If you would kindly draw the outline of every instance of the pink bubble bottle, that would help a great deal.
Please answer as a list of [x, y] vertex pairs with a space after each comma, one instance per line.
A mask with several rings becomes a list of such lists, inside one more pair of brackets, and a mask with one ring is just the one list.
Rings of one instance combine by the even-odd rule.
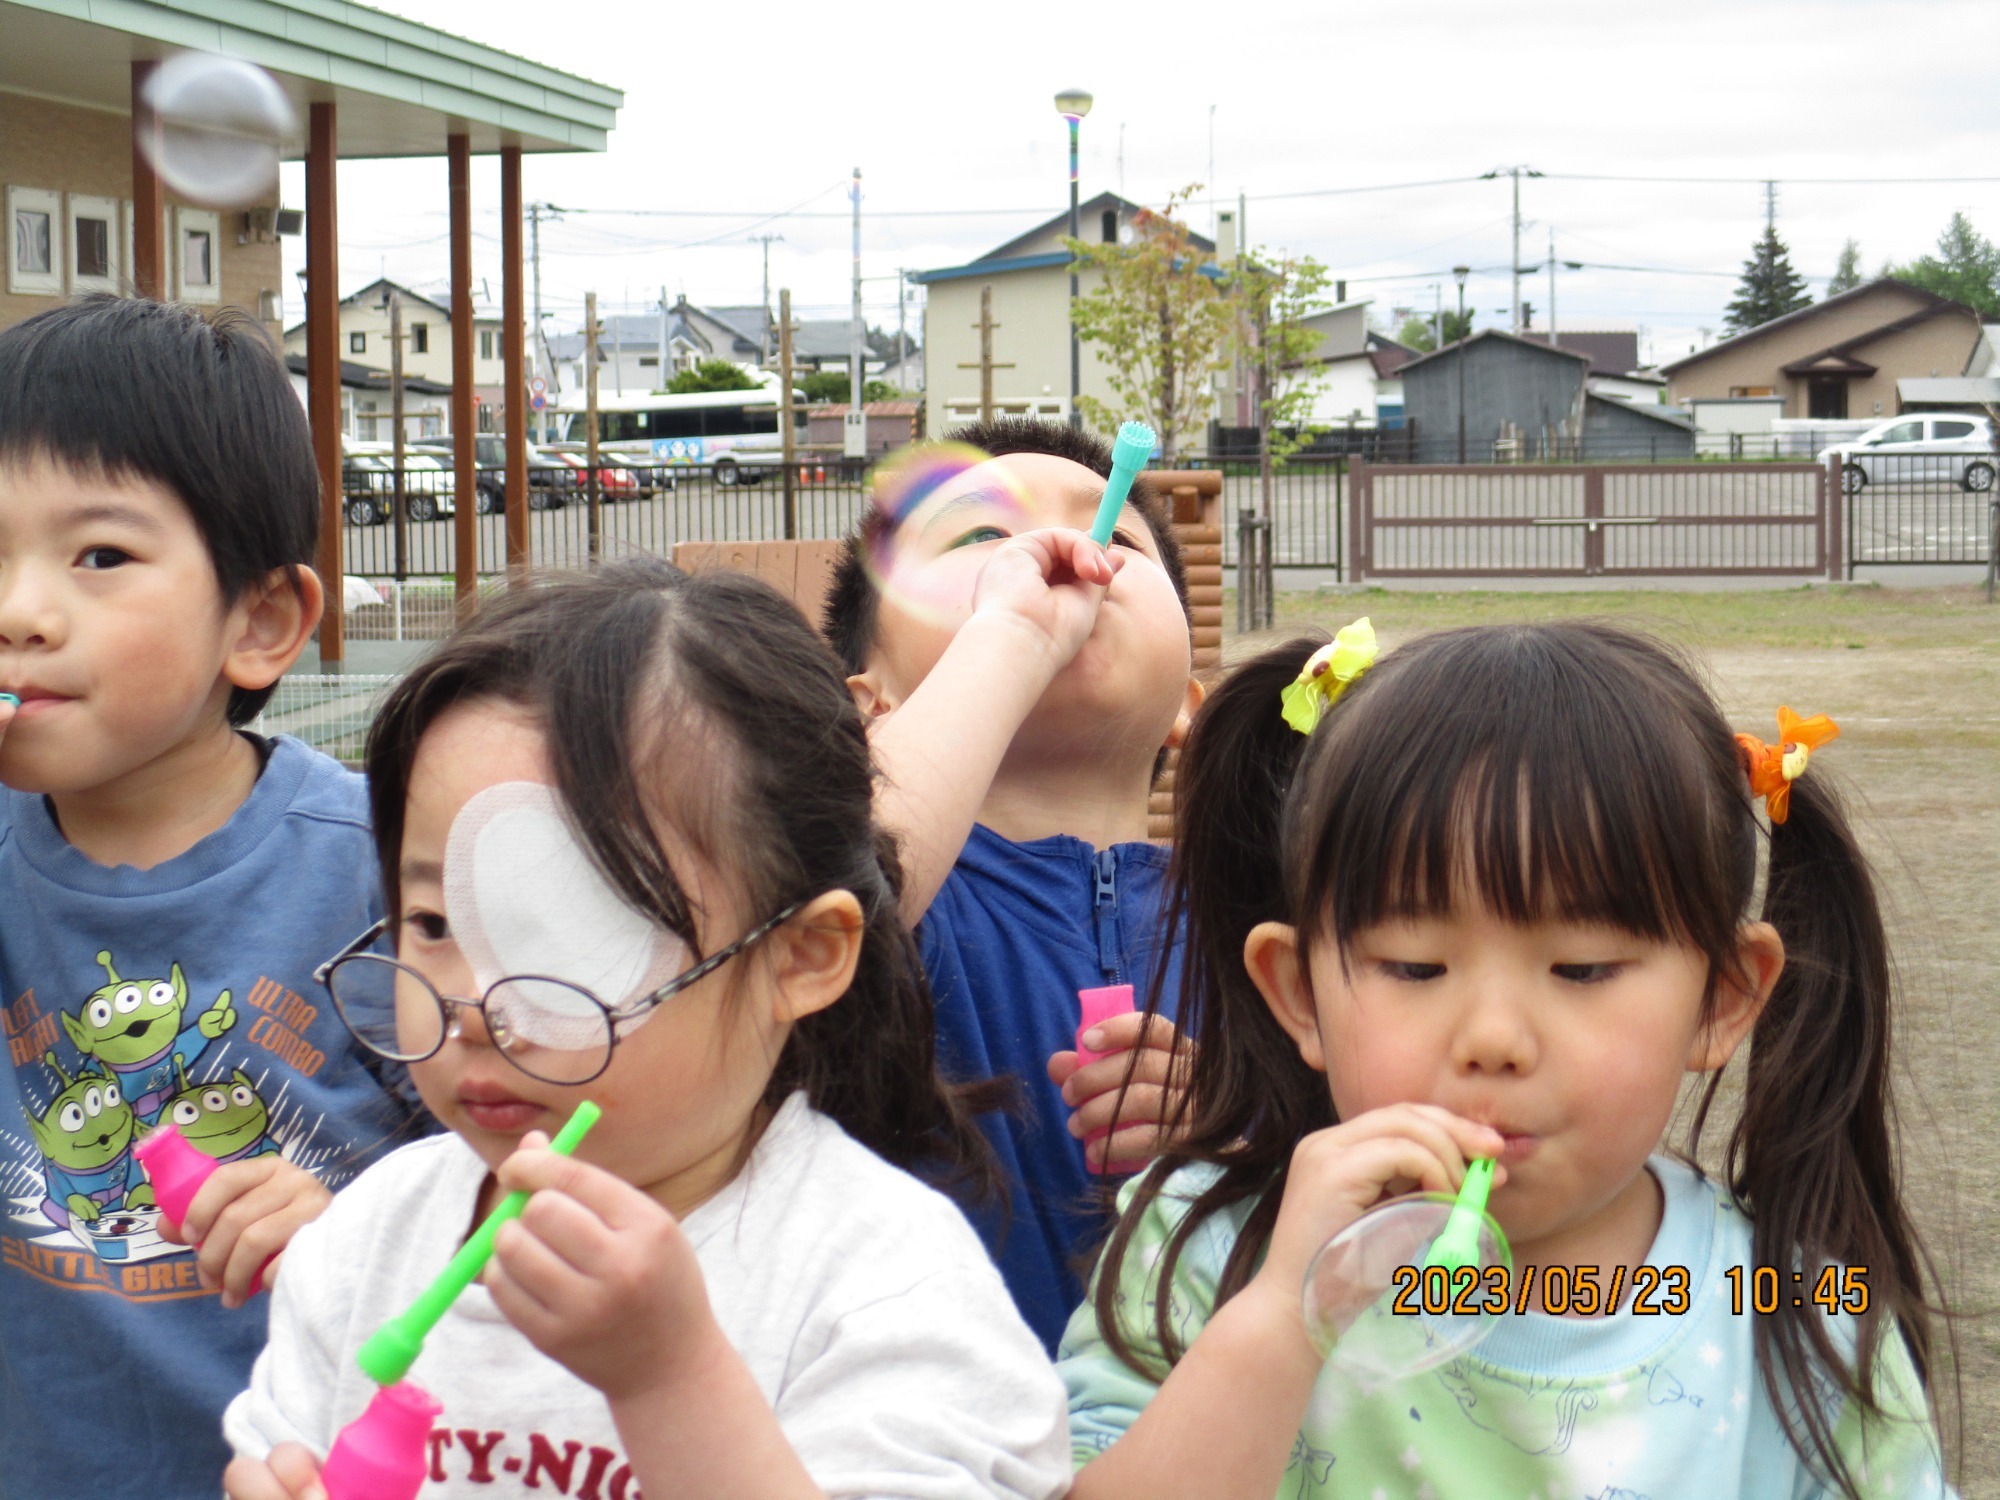
[[363, 1413], [339, 1432], [320, 1476], [330, 1500], [414, 1500], [425, 1480], [429, 1466], [428, 1441], [433, 1421], [443, 1408], [428, 1392], [406, 1380], [378, 1389]]

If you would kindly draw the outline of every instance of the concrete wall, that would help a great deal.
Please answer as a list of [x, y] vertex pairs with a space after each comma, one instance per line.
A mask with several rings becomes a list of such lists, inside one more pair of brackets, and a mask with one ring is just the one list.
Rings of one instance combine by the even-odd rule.
[[[1751, 336], [1669, 374], [1668, 401], [1681, 406], [1696, 398], [1727, 398], [1735, 388], [1769, 387], [1784, 399], [1784, 417], [1807, 417], [1809, 380], [1784, 375], [1783, 367], [1916, 312], [1930, 305], [1917, 293], [1892, 283], [1874, 287], [1850, 301], [1759, 336]], [[1849, 382], [1848, 411], [1851, 417], [1896, 414], [1895, 380], [1907, 376], [1962, 374], [1982, 335], [1974, 314], [1943, 314], [1903, 333], [1872, 342], [1856, 351], [1856, 357], [1877, 368], [1877, 376]]]
[[[113, 257], [118, 289], [129, 291], [132, 285], [129, 217], [132, 197], [131, 128], [128, 114], [90, 109], [16, 93], [0, 92], [0, 209], [4, 207], [7, 186], [116, 200], [118, 221]], [[215, 247], [219, 282], [217, 302], [259, 313], [262, 294], [279, 292], [282, 272], [278, 243], [237, 243], [243, 227], [242, 211], [222, 211], [215, 214]], [[10, 293], [6, 276], [0, 274], [0, 327], [60, 304], [78, 289], [67, 275], [61, 289], [45, 294]], [[181, 206], [169, 192], [165, 238], [172, 282]], [[60, 266], [74, 267], [66, 210], [59, 216]], [[13, 255], [13, 223], [4, 223], [5, 254]], [[268, 324], [275, 339], [281, 331], [275, 319]]]
[[[1475, 339], [1465, 345], [1466, 458], [1473, 461], [1489, 456], [1505, 422], [1512, 422], [1537, 447], [1544, 427], [1560, 427], [1575, 422], [1587, 364], [1582, 359], [1501, 338]], [[1416, 423], [1419, 460], [1425, 462], [1448, 462], [1456, 459], [1458, 411], [1458, 352], [1450, 351], [1401, 370], [1407, 418]]]

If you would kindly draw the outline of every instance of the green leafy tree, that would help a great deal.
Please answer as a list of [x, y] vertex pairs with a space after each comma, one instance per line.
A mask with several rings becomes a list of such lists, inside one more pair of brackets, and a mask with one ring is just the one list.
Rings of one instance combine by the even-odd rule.
[[758, 382], [742, 368], [726, 360], [711, 358], [701, 360], [692, 368], [677, 373], [666, 387], [668, 393], [679, 394], [758, 389]]
[[1977, 309], [1983, 319], [2000, 319], [2000, 249], [1976, 231], [1964, 213], [1956, 211], [1937, 242], [1937, 252], [1890, 270], [1889, 274], [1935, 294]]
[[1767, 226], [1745, 264], [1737, 295], [1726, 308], [1724, 328], [1732, 336], [1810, 305], [1803, 278], [1790, 266], [1788, 249], [1776, 233], [1774, 226]]
[[1264, 251], [1242, 258], [1230, 279], [1230, 291], [1237, 308], [1234, 343], [1253, 379], [1259, 434], [1260, 467], [1266, 480], [1265, 509], [1268, 514], [1269, 464], [1280, 463], [1317, 435], [1305, 422], [1320, 387], [1319, 372], [1305, 363], [1318, 351], [1321, 335], [1304, 321], [1328, 305], [1323, 295], [1329, 279], [1326, 267], [1311, 258]]
[[1074, 322], [1079, 338], [1102, 349], [1111, 402], [1084, 395], [1079, 403], [1085, 422], [1107, 431], [1132, 418], [1153, 426], [1166, 459], [1171, 462], [1190, 433], [1199, 431], [1212, 409], [1212, 373], [1224, 364], [1236, 332], [1238, 307], [1224, 286], [1211, 257], [1197, 248], [1179, 213], [1201, 186], [1195, 183], [1171, 196], [1161, 211], [1141, 210], [1130, 243], [1064, 241], [1079, 271], [1098, 271], [1100, 283], [1074, 303]]
[[1858, 242], [1850, 237], [1844, 244], [1838, 258], [1835, 271], [1828, 284], [1825, 295], [1829, 298], [1857, 288], [1862, 284]]
[[[1407, 347], [1426, 353], [1433, 352], [1437, 348], [1434, 319], [1412, 316], [1403, 323], [1397, 335], [1397, 341]], [[1446, 344], [1470, 335], [1473, 314], [1469, 310], [1462, 318], [1455, 310], [1446, 310], [1440, 315]]]
[[[850, 378], [846, 369], [816, 371], [797, 380], [796, 385], [807, 401], [813, 403], [847, 403], [850, 391]], [[894, 399], [899, 393], [897, 389], [879, 380], [864, 380], [863, 393], [864, 403]]]

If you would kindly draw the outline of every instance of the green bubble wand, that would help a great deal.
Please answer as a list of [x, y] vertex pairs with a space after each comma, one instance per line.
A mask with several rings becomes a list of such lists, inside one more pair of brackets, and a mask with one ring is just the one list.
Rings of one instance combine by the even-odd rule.
[[[423, 1348], [424, 1339], [467, 1286], [481, 1274], [492, 1255], [500, 1226], [520, 1215], [530, 1195], [525, 1191], [514, 1191], [497, 1205], [436, 1277], [405, 1312], [387, 1321], [361, 1346], [356, 1361], [369, 1379], [386, 1388], [403, 1379]], [[570, 1156], [601, 1115], [600, 1108], [588, 1100], [580, 1102], [572, 1116], [552, 1141], [549, 1149], [560, 1155]]]
[[1144, 423], [1133, 421], [1121, 425], [1114, 444], [1112, 469], [1090, 533], [1091, 538], [1101, 547], [1108, 547], [1134, 479], [1150, 456], [1157, 441], [1154, 431]]

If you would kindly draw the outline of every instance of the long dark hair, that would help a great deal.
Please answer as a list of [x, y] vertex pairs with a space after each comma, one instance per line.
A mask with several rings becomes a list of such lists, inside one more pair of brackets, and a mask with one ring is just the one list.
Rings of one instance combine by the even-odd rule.
[[[1759, 824], [1732, 730], [1692, 668], [1659, 641], [1598, 621], [1441, 631], [1387, 654], [1305, 738], [1281, 721], [1278, 699], [1322, 640], [1296, 639], [1247, 662], [1209, 696], [1178, 762], [1171, 917], [1189, 927], [1179, 1024], [1202, 1039], [1174, 1128], [1181, 1144], [1147, 1173], [1110, 1242], [1094, 1298], [1104, 1338], [1134, 1369], [1147, 1369], [1116, 1309], [1120, 1267], [1140, 1218], [1176, 1168], [1197, 1161], [1222, 1169], [1181, 1218], [1157, 1271], [1164, 1289], [1198, 1226], [1211, 1215], [1251, 1204], [1217, 1286], [1218, 1304], [1246, 1285], [1270, 1240], [1293, 1149], [1303, 1135], [1337, 1122], [1324, 1076], [1308, 1068], [1251, 983], [1243, 962], [1245, 938], [1259, 921], [1293, 923], [1303, 945], [1349, 942], [1376, 922], [1448, 912], [1464, 888], [1505, 919], [1587, 920], [1698, 949], [1710, 964], [1702, 1018], [1712, 1015], [1719, 981], [1734, 973], [1739, 926], [1754, 914]], [[1762, 915], [1784, 938], [1788, 962], [1751, 1035], [1744, 1108], [1726, 1147], [1728, 1186], [1751, 1216], [1756, 1264], [1868, 1266], [1871, 1297], [1850, 1362], [1812, 1305], [1756, 1320], [1761, 1378], [1797, 1452], [1850, 1496], [1857, 1492], [1819, 1393], [1834, 1390], [1875, 1414], [1874, 1368], [1884, 1338], [1902, 1334], [1927, 1385], [1932, 1362], [1933, 1273], [1900, 1200], [1888, 1086], [1891, 992], [1888, 946], [1870, 873], [1823, 768], [1793, 784], [1788, 821], [1771, 829]], [[1184, 1353], [1163, 1294], [1152, 1307], [1150, 1337], [1170, 1364]], [[1721, 1076], [1712, 1076], [1693, 1122], [1690, 1149], [1697, 1149]]]
[[395, 686], [370, 729], [366, 766], [387, 909], [397, 911], [405, 803], [411, 769], [425, 731], [452, 705], [489, 698], [524, 707], [543, 725], [558, 796], [595, 864], [625, 897], [701, 953], [689, 900], [667, 857], [653, 820], [666, 819], [697, 854], [731, 876], [752, 911], [765, 914], [838, 888], [854, 893], [864, 913], [863, 947], [853, 983], [842, 999], [793, 1025], [763, 1097], [773, 1108], [795, 1091], [888, 1161], [936, 1179], [991, 1183], [990, 1156], [965, 1101], [938, 1078], [932, 1001], [913, 939], [897, 916], [901, 870], [894, 842], [873, 820], [873, 772], [863, 723], [832, 656], [790, 604], [767, 584], [731, 571], [691, 576], [655, 559], [635, 559], [534, 584], [488, 604]]

